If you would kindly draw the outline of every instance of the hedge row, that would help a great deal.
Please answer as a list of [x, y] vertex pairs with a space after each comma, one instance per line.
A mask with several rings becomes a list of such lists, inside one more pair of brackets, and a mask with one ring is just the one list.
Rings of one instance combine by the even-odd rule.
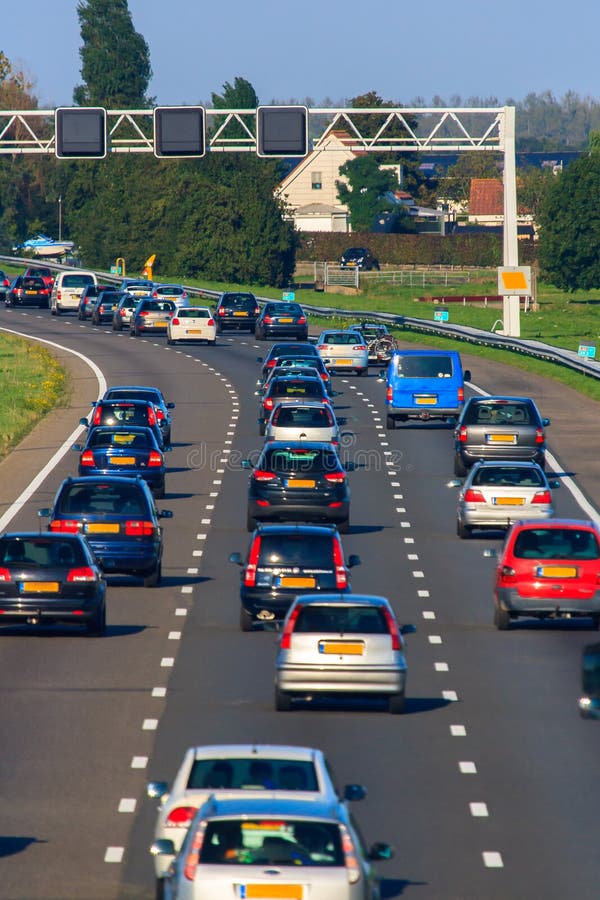
[[[296, 256], [297, 260], [337, 260], [349, 246], [367, 246], [383, 265], [434, 265], [462, 267], [503, 265], [503, 236], [496, 234], [487, 235], [480, 233], [463, 235], [411, 234], [312, 232], [302, 232]], [[537, 260], [537, 246], [533, 240], [519, 240], [519, 256], [521, 264], [534, 264]]]

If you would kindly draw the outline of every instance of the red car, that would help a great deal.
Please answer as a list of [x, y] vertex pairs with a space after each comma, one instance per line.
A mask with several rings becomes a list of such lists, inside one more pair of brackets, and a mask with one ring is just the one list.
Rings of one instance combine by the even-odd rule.
[[[509, 530], [502, 550], [499, 555], [495, 578], [495, 606], [494, 623], [499, 630], [508, 630], [512, 621], [520, 617], [531, 617], [540, 619], [555, 618], [590, 617], [593, 630], [600, 628], [600, 527], [592, 520], [552, 519], [544, 522], [525, 520], [514, 523]], [[487, 556], [494, 556], [496, 551], [485, 551]]]
[[43, 266], [29, 266], [24, 273], [25, 277], [29, 276], [42, 278], [47, 287], [51, 292], [55, 278], [54, 274], [50, 268]]

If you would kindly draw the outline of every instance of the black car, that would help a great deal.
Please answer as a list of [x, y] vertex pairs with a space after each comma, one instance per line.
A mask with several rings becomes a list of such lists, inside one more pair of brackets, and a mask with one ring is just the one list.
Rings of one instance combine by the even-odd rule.
[[92, 404], [94, 408], [91, 419], [81, 418], [80, 423], [91, 430], [96, 427], [102, 425], [129, 427], [136, 425], [150, 427], [153, 431], [161, 450], [165, 445], [165, 440], [158, 421], [157, 411], [152, 402], [144, 399], [103, 399]]
[[294, 337], [298, 340], [308, 340], [308, 325], [307, 318], [301, 306], [294, 302], [278, 301], [265, 303], [256, 321], [254, 332], [257, 339], [262, 340], [275, 337]]
[[143, 578], [145, 587], [154, 587], [160, 583], [162, 572], [163, 537], [159, 519], [173, 517], [170, 510], [158, 511], [150, 488], [142, 478], [118, 476], [91, 476], [78, 478], [67, 477], [60, 486], [51, 508], [38, 510], [40, 516], [49, 516], [49, 532], [60, 534], [81, 534], [86, 538], [105, 574], [124, 574]]
[[353, 247], [347, 249], [342, 255], [340, 259], [340, 267], [346, 269], [351, 268], [355, 268], [369, 271], [374, 269], [379, 270], [380, 268], [379, 262], [373, 255], [369, 249], [365, 247]]
[[349, 529], [350, 501], [350, 490], [345, 470], [334, 447], [326, 442], [298, 442], [270, 441], [265, 445], [255, 466], [248, 460], [242, 460], [242, 468], [253, 468], [249, 480], [247, 518], [247, 531], [253, 531], [258, 521], [276, 520], [291, 521], [324, 521], [338, 525], [339, 532], [346, 533]]
[[165, 496], [165, 485], [166, 469], [163, 451], [158, 443], [152, 428], [141, 426], [124, 427], [116, 426], [97, 426], [89, 431], [84, 445], [74, 444], [71, 448], [79, 453], [78, 475], [82, 477], [87, 476], [112, 474], [130, 476], [139, 475], [148, 483], [157, 499]]
[[90, 319], [94, 311], [95, 305], [100, 294], [105, 291], [111, 291], [116, 293], [117, 289], [115, 285], [101, 284], [87, 284], [83, 289], [80, 296], [77, 314], [78, 320], [83, 320]]
[[0, 623], [5, 624], [19, 624], [36, 625], [44, 623], [70, 623], [84, 626], [89, 635], [103, 635], [106, 625], [106, 584], [99, 564], [86, 540], [79, 534], [67, 533], [11, 532], [0, 536]]
[[91, 317], [92, 325], [97, 326], [106, 323], [112, 322], [114, 314], [120, 301], [122, 300], [124, 295], [120, 292], [111, 288], [99, 291], [98, 296], [92, 306]]
[[113, 312], [112, 327], [113, 331], [122, 331], [125, 327], [129, 328], [131, 320], [139, 302], [139, 297], [133, 294], [118, 292], [121, 293], [121, 298]]
[[5, 292], [5, 302], [7, 307], [28, 306], [36, 306], [42, 309], [48, 309], [49, 305], [51, 292], [43, 278], [39, 276], [25, 276], [21, 275], [14, 278], [8, 289]]
[[276, 404], [282, 401], [297, 402], [316, 401], [330, 404], [327, 388], [321, 378], [317, 377], [285, 375], [271, 380], [260, 400], [258, 415], [259, 433], [264, 436], [266, 428], [266, 424]]
[[345, 593], [350, 591], [349, 569], [361, 563], [358, 556], [351, 555], [346, 564], [340, 536], [335, 526], [315, 525], [270, 525], [258, 525], [252, 536], [246, 559], [239, 552], [230, 554], [229, 561], [241, 567], [240, 604], [240, 626], [243, 631], [251, 631], [254, 626], [274, 624], [282, 621], [295, 597], [303, 593], [322, 591]]
[[304, 343], [278, 342], [271, 346], [266, 357], [257, 357], [257, 362], [262, 363], [262, 368], [261, 377], [264, 378], [267, 374], [269, 370], [278, 364], [278, 359], [305, 358], [320, 358], [319, 354], [314, 344], [308, 342]]
[[221, 333], [224, 329], [247, 330], [254, 333], [255, 324], [260, 312], [259, 305], [254, 294], [247, 292], [225, 292], [220, 295], [215, 308], [216, 332]]
[[124, 400], [143, 400], [152, 403], [155, 409], [157, 421], [163, 436], [164, 445], [169, 445], [171, 441], [172, 420], [170, 411], [175, 409], [175, 402], [167, 402], [159, 387], [140, 385], [121, 385], [108, 388], [101, 399], [105, 401]]
[[269, 369], [264, 381], [259, 385], [263, 391], [271, 379], [288, 374], [289, 375], [299, 376], [306, 375], [312, 377], [319, 376], [323, 382], [329, 394], [333, 392], [331, 375], [321, 358], [311, 357], [299, 357], [293, 358], [282, 357], [277, 359], [277, 364], [274, 368]]
[[526, 397], [492, 396], [470, 397], [458, 419], [454, 433], [454, 472], [459, 477], [464, 477], [469, 469], [479, 460], [510, 461], [534, 461], [544, 470], [546, 445], [545, 428], [550, 425], [550, 420], [542, 417], [534, 401]]

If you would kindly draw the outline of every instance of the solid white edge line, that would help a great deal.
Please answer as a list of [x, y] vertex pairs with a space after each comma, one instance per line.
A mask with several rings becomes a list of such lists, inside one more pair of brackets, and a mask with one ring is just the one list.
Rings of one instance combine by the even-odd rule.
[[[82, 431], [84, 426], [79, 425], [64, 442], [16, 500], [12, 503], [0, 519], [0, 533], [4, 531], [15, 516], [23, 507], [50, 473], [70, 449], [72, 444]], [[107, 389], [106, 381], [100, 368], [89, 358], [80, 352], [69, 348], [56, 342], [22, 333], [12, 329], [2, 327], [0, 331], [8, 333], [54, 347], [78, 357], [92, 369], [98, 381], [99, 399]]]

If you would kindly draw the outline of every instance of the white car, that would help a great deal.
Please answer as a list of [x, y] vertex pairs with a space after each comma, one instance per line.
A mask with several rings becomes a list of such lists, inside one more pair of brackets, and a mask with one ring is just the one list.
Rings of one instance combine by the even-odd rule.
[[190, 303], [190, 299], [188, 293], [182, 285], [174, 284], [155, 284], [152, 295], [155, 299], [164, 300], [171, 300], [175, 303], [177, 307], [186, 306]]
[[[175, 852], [179, 850], [191, 821], [210, 795], [242, 798], [250, 796], [269, 797], [278, 796], [335, 802], [340, 799], [332, 781], [329, 767], [321, 750], [301, 746], [236, 744], [191, 747], [187, 750], [170, 791], [167, 782], [150, 782], [147, 786], [147, 796], [161, 800], [155, 830], [155, 840], [168, 839], [173, 841]], [[349, 785], [344, 788], [343, 800], [360, 800], [366, 795], [365, 789], [359, 785]], [[156, 878], [162, 880], [165, 876], [171, 859], [162, 856], [154, 856]]]
[[317, 351], [328, 370], [353, 370], [358, 375], [368, 374], [368, 346], [360, 333], [348, 330], [325, 330], [319, 336], [316, 343]]
[[50, 302], [51, 315], [57, 316], [64, 312], [71, 311], [77, 313], [82, 292], [89, 285], [97, 285], [97, 278], [95, 272], [79, 270], [71, 270], [67, 271], [60, 271], [57, 275], [52, 290]]
[[286, 441], [322, 441], [339, 444], [340, 438], [340, 430], [334, 413], [330, 405], [322, 403], [278, 403], [273, 410], [266, 426], [265, 435], [265, 440]]
[[178, 308], [173, 316], [167, 323], [167, 344], [174, 344], [180, 341], [206, 341], [209, 345], [214, 346], [216, 342], [216, 325], [210, 309], [206, 307], [188, 306], [183, 306]]

